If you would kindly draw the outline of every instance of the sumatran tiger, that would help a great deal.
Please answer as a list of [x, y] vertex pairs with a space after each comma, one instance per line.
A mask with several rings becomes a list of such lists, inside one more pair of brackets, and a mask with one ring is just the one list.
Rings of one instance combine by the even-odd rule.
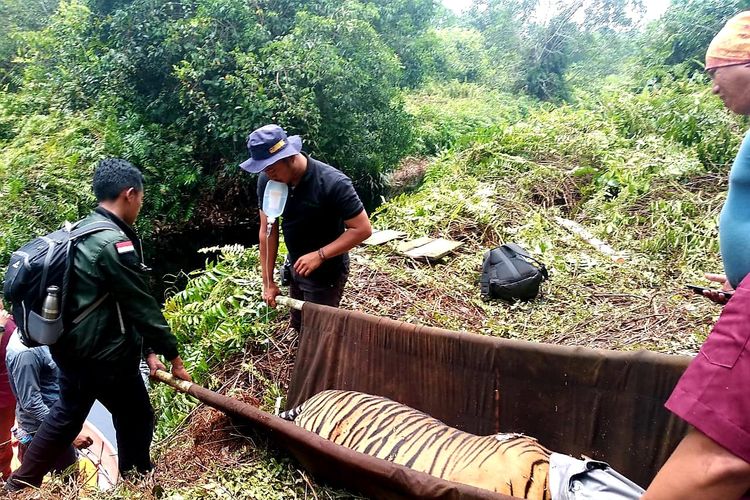
[[496, 492], [525, 499], [550, 500], [549, 475], [550, 452], [534, 439], [520, 434], [500, 434], [488, 436], [476, 436], [453, 428], [419, 411], [386, 398], [352, 391], [328, 390], [314, 396], [299, 406], [281, 414], [282, 418], [293, 421], [301, 427], [335, 443], [359, 452], [396, 463], [447, 480], [474, 486]]

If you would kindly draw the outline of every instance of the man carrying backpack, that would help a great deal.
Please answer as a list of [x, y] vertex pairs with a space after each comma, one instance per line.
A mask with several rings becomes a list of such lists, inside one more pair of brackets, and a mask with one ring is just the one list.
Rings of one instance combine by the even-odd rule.
[[191, 380], [178, 353], [176, 342], [155, 300], [146, 290], [140, 241], [132, 228], [143, 202], [143, 177], [139, 170], [125, 160], [105, 159], [100, 162], [94, 175], [93, 187], [99, 206], [79, 226], [105, 221], [114, 222], [118, 229], [98, 231], [76, 241], [73, 251], [73, 263], [64, 311], [67, 318], [74, 318], [59, 340], [49, 349], [60, 370], [60, 396], [31, 442], [21, 466], [6, 483], [5, 490], [16, 491], [28, 486], [38, 486], [55, 461], [71, 444], [79, 432], [95, 400], [99, 400], [112, 414], [117, 437], [119, 469], [123, 473], [134, 470], [142, 474], [152, 469], [149, 452], [153, 432], [154, 414], [139, 369], [140, 358], [144, 355], [152, 373], [164, 367], [154, 353], [161, 354], [172, 363], [172, 375], [185, 380]]

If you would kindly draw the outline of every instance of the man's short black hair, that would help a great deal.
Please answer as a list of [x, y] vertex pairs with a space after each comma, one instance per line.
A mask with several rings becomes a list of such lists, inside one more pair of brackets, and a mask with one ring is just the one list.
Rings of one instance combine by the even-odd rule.
[[143, 191], [143, 175], [134, 165], [124, 159], [112, 158], [108, 158], [100, 161], [98, 164], [93, 177], [93, 190], [98, 202], [107, 201], [116, 199], [124, 189], [134, 188], [138, 191]]

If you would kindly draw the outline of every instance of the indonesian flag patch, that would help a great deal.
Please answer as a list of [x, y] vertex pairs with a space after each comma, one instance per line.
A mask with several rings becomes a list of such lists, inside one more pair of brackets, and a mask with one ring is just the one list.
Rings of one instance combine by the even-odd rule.
[[134, 245], [130, 240], [116, 243], [116, 248], [119, 255], [122, 255], [135, 252]]

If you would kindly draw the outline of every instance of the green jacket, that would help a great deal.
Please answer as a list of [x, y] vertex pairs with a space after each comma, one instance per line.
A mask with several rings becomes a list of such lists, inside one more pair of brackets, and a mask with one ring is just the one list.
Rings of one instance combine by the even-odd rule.
[[178, 356], [176, 337], [171, 332], [156, 300], [149, 294], [144, 280], [146, 269], [142, 261], [140, 242], [133, 229], [113, 214], [100, 207], [81, 222], [82, 225], [108, 220], [115, 222], [121, 231], [102, 230], [79, 241], [74, 249], [74, 262], [65, 305], [66, 321], [70, 322], [66, 332], [50, 349], [54, 358], [62, 367], [84, 364], [137, 365], [144, 352], [152, 350], [170, 360]]

